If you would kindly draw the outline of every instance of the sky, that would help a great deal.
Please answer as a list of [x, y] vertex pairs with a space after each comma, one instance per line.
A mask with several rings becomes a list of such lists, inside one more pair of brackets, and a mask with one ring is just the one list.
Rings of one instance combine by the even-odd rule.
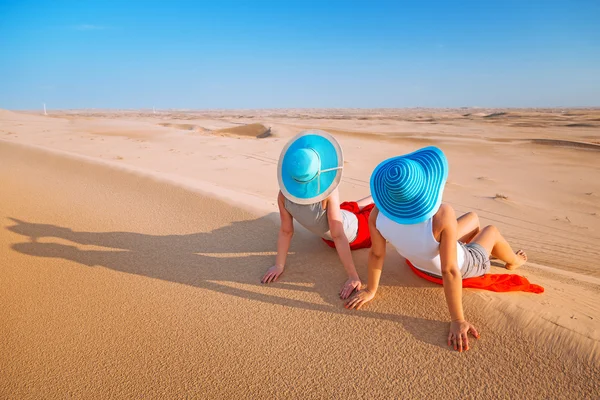
[[40, 109], [45, 102], [49, 109], [84, 108], [166, 108], [191, 109], [465, 107], [600, 107], [600, 0], [380, 1], [372, 0], [270, 1], [172, 1], [0, 0], [0, 109]]

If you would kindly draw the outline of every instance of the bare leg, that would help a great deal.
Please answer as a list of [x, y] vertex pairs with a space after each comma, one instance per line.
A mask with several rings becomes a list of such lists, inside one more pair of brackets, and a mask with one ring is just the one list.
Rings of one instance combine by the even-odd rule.
[[464, 243], [469, 243], [480, 231], [480, 224], [479, 219], [477, 214], [473, 212], [470, 212], [463, 215], [457, 219], [457, 235], [460, 241]]
[[527, 260], [526, 252], [519, 250], [515, 253], [496, 227], [491, 225], [488, 225], [479, 232], [471, 242], [477, 243], [484, 247], [488, 254], [505, 262], [506, 263], [505, 268], [509, 270], [513, 270], [524, 264]]
[[361, 209], [368, 205], [373, 203], [373, 199], [372, 196], [368, 196], [366, 197], [361, 199], [357, 201], [357, 203], [359, 207], [359, 209]]

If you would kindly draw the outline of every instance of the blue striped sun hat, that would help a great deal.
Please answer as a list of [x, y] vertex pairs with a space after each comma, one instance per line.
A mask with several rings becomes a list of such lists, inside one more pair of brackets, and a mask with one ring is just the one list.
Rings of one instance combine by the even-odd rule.
[[278, 180], [281, 192], [289, 200], [295, 203], [304, 205], [317, 203], [328, 197], [338, 186], [342, 178], [343, 156], [341, 148], [337, 141], [329, 133], [319, 130], [308, 130], [300, 133], [291, 139], [284, 147], [281, 153], [278, 166]]
[[425, 221], [433, 216], [441, 205], [443, 192], [448, 174], [448, 163], [444, 154], [439, 148], [430, 146], [418, 150], [412, 153], [387, 159], [377, 166], [371, 176], [370, 185], [371, 192], [375, 205], [386, 217], [400, 224], [416, 224]]

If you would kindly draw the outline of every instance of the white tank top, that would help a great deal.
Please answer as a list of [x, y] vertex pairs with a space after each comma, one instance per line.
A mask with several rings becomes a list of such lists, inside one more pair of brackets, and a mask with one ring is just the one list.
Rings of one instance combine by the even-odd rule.
[[[422, 223], [407, 225], [396, 223], [388, 218], [380, 212], [376, 221], [376, 227], [385, 239], [393, 245], [400, 255], [409, 260], [418, 269], [431, 274], [442, 277], [441, 262], [439, 250], [440, 243], [434, 238], [432, 228], [432, 217]], [[457, 260], [459, 270], [462, 270], [465, 259], [464, 250], [457, 240]]]

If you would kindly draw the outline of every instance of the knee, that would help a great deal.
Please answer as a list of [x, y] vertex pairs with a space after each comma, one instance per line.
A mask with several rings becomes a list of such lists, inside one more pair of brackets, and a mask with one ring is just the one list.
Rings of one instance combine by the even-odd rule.
[[493, 225], [488, 225], [482, 229], [482, 233], [483, 232], [496, 235], [500, 232], [499, 231], [497, 227]]
[[477, 226], [480, 226], [479, 218], [477, 214], [478, 213], [472, 212], [468, 212], [470, 213], [467, 213], [469, 219], [470, 219], [475, 222]]

